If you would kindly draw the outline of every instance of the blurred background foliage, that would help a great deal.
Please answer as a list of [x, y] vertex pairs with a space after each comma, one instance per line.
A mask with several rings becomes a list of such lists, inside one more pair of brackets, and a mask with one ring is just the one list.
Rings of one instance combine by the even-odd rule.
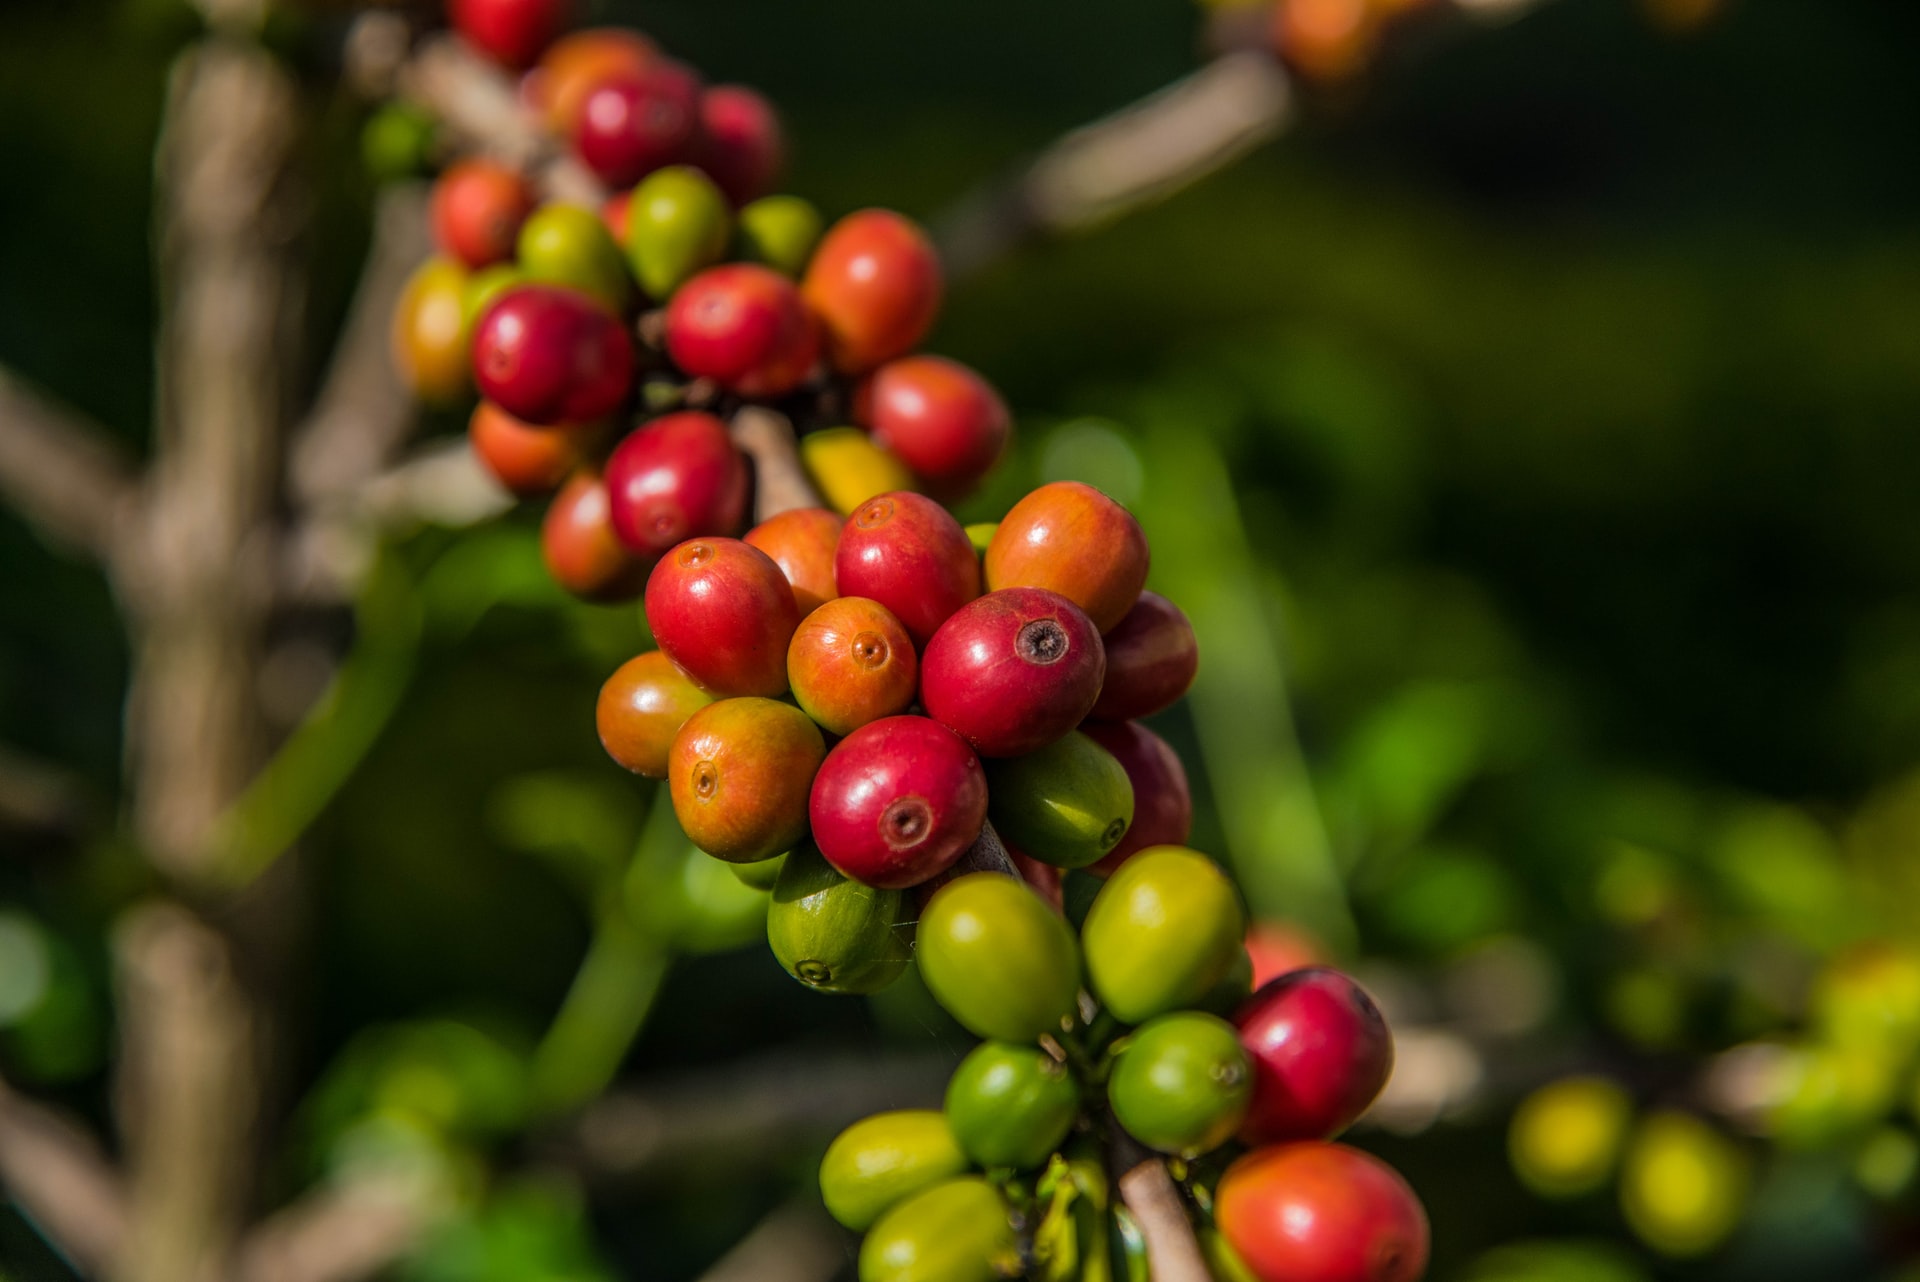
[[[1296, 132], [1222, 176], [1087, 238], [1025, 254], [956, 289], [933, 345], [987, 371], [1018, 411], [1020, 448], [966, 515], [988, 519], [1033, 481], [1070, 474], [1103, 485], [1138, 511], [1155, 545], [1155, 584], [1194, 615], [1205, 655], [1200, 687], [1161, 721], [1196, 776], [1199, 846], [1229, 855], [1256, 910], [1359, 968], [1397, 1021], [1403, 1074], [1363, 1140], [1406, 1169], [1436, 1220], [1436, 1278], [1491, 1282], [1636, 1282], [1656, 1278], [1895, 1278], [1918, 1244], [1915, 1050], [1920, 1013], [1920, 235], [1918, 8], [1869, 0], [1735, 0], [1717, 22], [1676, 40], [1627, 0], [1559, 0], [1511, 25], [1457, 24], [1395, 48], [1364, 82], [1310, 100]], [[749, 1054], [964, 1046], [924, 1000], [823, 1001], [786, 980], [758, 941], [759, 900], [648, 820], [652, 796], [606, 763], [590, 728], [597, 683], [644, 640], [636, 613], [570, 604], [540, 574], [530, 518], [463, 534], [427, 530], [388, 551], [353, 621], [348, 676], [299, 734], [304, 748], [250, 815], [265, 825], [314, 814], [302, 853], [316, 887], [292, 1119], [277, 1140], [277, 1197], [357, 1162], [409, 1173], [447, 1199], [449, 1225], [398, 1274], [423, 1281], [691, 1277], [808, 1178], [818, 1148], [692, 1165], [640, 1189], [584, 1187], [516, 1160], [524, 1130], [623, 1077], [711, 1071]], [[879, 202], [928, 218], [1044, 141], [1191, 68], [1202, 14], [1176, 0], [797, 5], [766, 0], [594, 4], [594, 17], [637, 24], [715, 77], [758, 84], [783, 106], [797, 149], [790, 185], [834, 213]], [[8, 0], [0, 20], [0, 358], [141, 445], [151, 396], [150, 156], [168, 61], [194, 28], [173, 0]], [[104, 929], [137, 886], [110, 835], [126, 657], [102, 580], [0, 516], [0, 744], [72, 774], [98, 820], [77, 842], [12, 842], [0, 871], [0, 1065], [9, 1077], [100, 1119], [112, 1036]], [[363, 108], [328, 92], [326, 9], [278, 33], [325, 103], [311, 145], [313, 333], [333, 333], [364, 245], [371, 184], [358, 159]], [[18, 1279], [65, 1276], [22, 1221], [0, 1214], [0, 1255]]]

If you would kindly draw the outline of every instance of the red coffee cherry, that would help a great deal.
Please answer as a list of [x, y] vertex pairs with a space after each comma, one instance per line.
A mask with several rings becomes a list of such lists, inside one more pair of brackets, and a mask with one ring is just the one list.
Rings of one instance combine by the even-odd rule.
[[1314, 967], [1286, 974], [1262, 986], [1234, 1017], [1241, 1039], [1256, 1067], [1253, 1102], [1240, 1134], [1248, 1144], [1330, 1138], [1350, 1126], [1376, 1098], [1390, 1075], [1394, 1059], [1392, 1039], [1385, 1020], [1367, 993], [1352, 979], [1334, 969]]
[[1091, 716], [1104, 721], [1129, 721], [1151, 715], [1172, 705], [1189, 689], [1198, 670], [1199, 654], [1193, 627], [1185, 614], [1166, 597], [1144, 590], [1132, 608], [1103, 638], [1108, 662], [1106, 680]]
[[923, 649], [921, 695], [928, 714], [960, 735], [984, 757], [1022, 756], [1056, 741], [1079, 724], [1096, 699], [1106, 663], [1099, 635], [1083, 611], [1059, 594], [1030, 587], [991, 592], [956, 611]]
[[568, 481], [550, 504], [542, 525], [542, 551], [545, 564], [555, 580], [571, 594], [588, 601], [606, 603], [630, 600], [640, 595], [648, 579], [651, 563], [633, 557], [617, 539], [609, 522], [607, 493], [598, 475], [583, 470]]
[[556, 491], [588, 458], [606, 434], [602, 424], [566, 424], [544, 427], [525, 424], [489, 401], [479, 401], [469, 421], [469, 444], [485, 468], [508, 490], [519, 497], [534, 497]]
[[1167, 742], [1151, 730], [1134, 722], [1106, 723], [1091, 720], [1079, 728], [1118, 759], [1133, 787], [1134, 809], [1132, 823], [1119, 843], [1088, 870], [1106, 877], [1138, 851], [1160, 845], [1186, 846], [1190, 835], [1193, 810], [1188, 780], [1179, 756]]
[[837, 587], [841, 594], [872, 598], [898, 615], [917, 645], [923, 647], [949, 616], [981, 592], [979, 560], [963, 528], [942, 505], [926, 497], [906, 491], [894, 491], [871, 498], [854, 510], [844, 526], [835, 562]]
[[522, 82], [523, 99], [544, 118], [550, 131], [563, 138], [573, 136], [587, 96], [601, 84], [614, 79], [638, 80], [662, 57], [656, 45], [640, 33], [622, 28], [604, 27], [575, 31], [556, 40]]
[[915, 886], [947, 870], [977, 838], [986, 819], [987, 785], [976, 754], [953, 733], [925, 717], [897, 716], [875, 721], [854, 731], [830, 752], [813, 783], [809, 811], [814, 839], [823, 856], [847, 877], [884, 890]]
[[703, 270], [674, 291], [665, 316], [666, 347], [674, 362], [690, 376], [711, 378], [728, 390], [753, 399], [774, 399], [793, 391], [805, 380], [819, 358], [820, 330], [791, 281], [775, 271], [753, 264], [731, 264]]
[[631, 390], [636, 362], [632, 345], [619, 319], [588, 296], [569, 289], [543, 285], [520, 285], [501, 294], [481, 316], [473, 342], [473, 369], [481, 393], [521, 420], [535, 424], [590, 421], [606, 417], [620, 407]]
[[1424, 1274], [1429, 1250], [1428, 1221], [1418, 1198], [1395, 1170], [1370, 1155], [1342, 1145], [1308, 1141], [1259, 1149], [1238, 1159], [1220, 1180], [1215, 1197], [1216, 1221], [1229, 1244], [1260, 1282], [1416, 1282]]
[[769, 193], [775, 188], [785, 163], [785, 143], [778, 115], [766, 98], [751, 88], [735, 85], [720, 85], [707, 89], [700, 101], [701, 135], [696, 162], [714, 181], [737, 208]]
[[645, 777], [659, 779], [667, 777], [670, 750], [679, 731], [693, 713], [713, 702], [713, 696], [698, 687], [660, 651], [648, 651], [626, 662], [609, 677], [600, 690], [596, 708], [596, 725], [602, 745], [619, 765]]
[[449, 23], [472, 45], [506, 67], [517, 70], [531, 64], [570, 21], [572, 5], [568, 0], [447, 0]]
[[896, 617], [881, 604], [861, 597], [839, 597], [820, 606], [802, 621], [788, 648], [787, 675], [798, 705], [829, 733], [846, 736], [867, 723], [904, 712], [912, 704], [917, 688], [918, 662], [908, 633]]
[[796, 508], [778, 514], [757, 525], [744, 536], [744, 541], [762, 550], [775, 561], [791, 585], [797, 606], [803, 618], [827, 601], [838, 596], [835, 574], [835, 560], [844, 521], [838, 514], [823, 508]]
[[430, 206], [430, 219], [434, 237], [441, 249], [473, 270], [512, 259], [520, 227], [538, 204], [531, 185], [514, 169], [487, 159], [466, 159], [451, 165], [434, 184]]
[[625, 545], [640, 555], [659, 556], [687, 539], [705, 535], [732, 536], [744, 522], [751, 481], [745, 460], [733, 444], [721, 419], [700, 411], [683, 411], [656, 418], [622, 439], [607, 461], [606, 474], [615, 531]]
[[967, 366], [938, 356], [916, 355], [889, 362], [877, 369], [859, 389], [855, 416], [870, 428], [875, 440], [894, 454], [937, 493], [960, 496], [973, 488], [1001, 457], [1010, 435], [1011, 422], [1007, 407], [993, 387]]
[[864, 372], [914, 349], [932, 326], [943, 292], [943, 275], [933, 246], [918, 225], [893, 211], [873, 209], [850, 214], [827, 231], [808, 266], [803, 285], [804, 297], [825, 326], [828, 355], [836, 369], [849, 374]]
[[698, 137], [701, 84], [699, 76], [681, 63], [659, 58], [642, 73], [601, 81], [584, 97], [573, 133], [574, 148], [582, 161], [609, 187], [628, 187], [655, 170], [687, 159]]
[[714, 537], [693, 539], [671, 550], [656, 566], [646, 585], [646, 617], [659, 647], [701, 687], [721, 695], [779, 695], [787, 691], [786, 662], [787, 647], [800, 621], [790, 587], [772, 560], [759, 550], [735, 539]]
[[1137, 602], [1149, 572], [1149, 545], [1135, 518], [1122, 506], [1093, 487], [1080, 482], [1062, 481], [1040, 486], [1016, 503], [999, 525], [984, 556], [985, 581], [990, 591], [1010, 587], [1039, 587], [1062, 594], [1085, 610], [1102, 634], [1115, 627]]
[[755, 863], [789, 851], [807, 836], [809, 789], [825, 755], [825, 745], [817, 727], [795, 707], [771, 698], [728, 698], [696, 711], [683, 726], [669, 754], [669, 790], [675, 814], [686, 834], [701, 851], [730, 862]]

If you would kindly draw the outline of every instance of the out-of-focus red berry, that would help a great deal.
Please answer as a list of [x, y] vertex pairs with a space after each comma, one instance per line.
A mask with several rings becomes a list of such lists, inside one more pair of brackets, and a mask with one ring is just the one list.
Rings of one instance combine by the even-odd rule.
[[615, 532], [625, 545], [640, 555], [658, 556], [688, 539], [705, 535], [732, 536], [745, 519], [750, 479], [744, 458], [734, 446], [723, 423], [713, 415], [697, 411], [681, 411], [650, 421], [622, 440], [607, 461], [606, 475]]
[[573, 136], [587, 96], [602, 83], [617, 79], [639, 80], [661, 56], [656, 45], [640, 33], [623, 28], [601, 27], [572, 32], [555, 41], [523, 81], [523, 97], [556, 135], [565, 138]]
[[670, 357], [688, 375], [710, 378], [728, 390], [750, 398], [773, 400], [799, 387], [816, 363], [820, 347], [819, 327], [790, 280], [773, 270], [753, 264], [737, 263], [711, 268], [696, 275], [675, 290], [666, 312], [665, 339]]
[[701, 138], [695, 159], [737, 208], [774, 190], [785, 164], [785, 143], [778, 115], [766, 98], [751, 88], [737, 85], [718, 85], [705, 90], [700, 102]]
[[1314, 967], [1286, 974], [1260, 987], [1234, 1017], [1242, 1042], [1254, 1064], [1253, 1102], [1241, 1129], [1241, 1138], [1249, 1144], [1331, 1138], [1351, 1125], [1377, 1097], [1393, 1069], [1393, 1042], [1385, 1020], [1366, 992], [1351, 978], [1333, 969]]
[[1006, 405], [991, 385], [967, 366], [938, 356], [916, 355], [889, 362], [878, 369], [860, 387], [855, 416], [871, 429], [875, 440], [899, 457], [931, 490], [944, 495], [960, 495], [970, 490], [998, 462], [1010, 435], [1011, 421]]
[[448, 0], [447, 10], [450, 24], [471, 44], [507, 68], [520, 69], [532, 64], [569, 23], [572, 11], [571, 0]]
[[619, 319], [593, 299], [572, 289], [541, 285], [519, 285], [501, 294], [481, 317], [473, 341], [473, 370], [481, 393], [518, 418], [537, 425], [602, 419], [621, 406], [631, 389], [635, 364], [633, 345]]
[[1417, 1196], [1391, 1167], [1370, 1155], [1342, 1145], [1309, 1141], [1258, 1149], [1237, 1160], [1220, 1180], [1215, 1197], [1216, 1220], [1230, 1246], [1260, 1282], [1417, 1282], [1425, 1270], [1429, 1248], [1428, 1220]]
[[943, 295], [943, 274], [931, 241], [917, 224], [893, 211], [869, 209], [846, 216], [827, 231], [809, 263], [803, 282], [803, 293], [825, 328], [829, 360], [843, 373], [862, 373], [912, 350], [930, 330]]
[[564, 424], [544, 427], [526, 424], [484, 399], [477, 405], [469, 421], [469, 440], [473, 451], [490, 473], [509, 491], [522, 498], [555, 492], [590, 456], [606, 432], [602, 424]]
[[573, 134], [574, 147], [581, 160], [605, 183], [613, 187], [629, 187], [651, 172], [689, 158], [698, 136], [701, 83], [698, 75], [682, 64], [661, 58], [639, 74], [602, 81], [588, 92], [582, 104]]
[[630, 600], [640, 595], [647, 581], [650, 564], [631, 555], [616, 539], [609, 521], [606, 491], [598, 476], [584, 470], [576, 474], [553, 499], [542, 524], [542, 554], [550, 573], [565, 590], [585, 600], [602, 603]]
[[514, 169], [490, 160], [477, 158], [458, 161], [443, 172], [433, 188], [430, 209], [431, 228], [441, 249], [474, 270], [511, 259], [520, 228], [537, 203], [532, 186]]

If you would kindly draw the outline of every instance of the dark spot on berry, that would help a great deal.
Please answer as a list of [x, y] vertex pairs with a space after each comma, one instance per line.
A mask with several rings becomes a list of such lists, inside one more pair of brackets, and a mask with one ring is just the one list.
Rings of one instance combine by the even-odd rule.
[[1057, 620], [1049, 618], [1031, 621], [1023, 626], [1017, 636], [1015, 648], [1017, 656], [1030, 663], [1043, 666], [1053, 664], [1066, 656], [1071, 647], [1067, 633]]

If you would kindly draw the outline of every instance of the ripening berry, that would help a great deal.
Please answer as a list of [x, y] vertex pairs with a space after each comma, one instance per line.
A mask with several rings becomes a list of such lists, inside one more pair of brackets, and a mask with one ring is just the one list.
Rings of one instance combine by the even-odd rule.
[[528, 218], [519, 235], [516, 252], [518, 267], [529, 280], [569, 287], [593, 297], [615, 313], [624, 313], [630, 309], [636, 292], [623, 254], [600, 215], [590, 210], [566, 204], [548, 204]]
[[826, 752], [820, 732], [802, 712], [786, 703], [760, 697], [727, 698], [696, 711], [682, 727], [669, 754], [669, 788], [675, 815], [686, 834], [700, 850], [731, 863], [754, 863], [787, 852], [807, 836], [807, 792]]
[[732, 536], [744, 521], [751, 480], [745, 459], [733, 444], [724, 424], [716, 416], [698, 411], [680, 411], [649, 421], [621, 441], [607, 461], [606, 472], [614, 529], [625, 545], [640, 555], [659, 556], [688, 539], [704, 535]]
[[452, 403], [468, 391], [470, 383], [468, 340], [463, 303], [468, 276], [464, 268], [453, 259], [435, 258], [421, 265], [409, 279], [395, 309], [390, 330], [390, 347], [395, 367], [405, 385], [420, 399], [436, 404]]
[[900, 619], [918, 646], [924, 646], [952, 614], [980, 594], [979, 563], [959, 523], [938, 502], [910, 492], [892, 492], [875, 497], [860, 506], [846, 522], [836, 556], [836, 579], [840, 593], [880, 601]]
[[469, 444], [485, 468], [510, 492], [521, 498], [553, 493], [591, 456], [607, 433], [600, 423], [536, 426], [521, 422], [493, 403], [481, 400], [469, 420]]
[[455, 162], [436, 180], [431, 197], [430, 218], [434, 237], [441, 249], [474, 270], [511, 259], [520, 229], [538, 202], [531, 186], [516, 170], [489, 159], [475, 158]]
[[1110, 875], [1135, 853], [1156, 846], [1185, 846], [1190, 836], [1193, 812], [1189, 783], [1182, 762], [1172, 746], [1154, 732], [1138, 723], [1087, 721], [1080, 730], [1112, 754], [1120, 764], [1133, 788], [1133, 822], [1119, 842], [1089, 870], [1100, 876]]
[[744, 541], [766, 553], [778, 565], [792, 587], [795, 600], [803, 619], [838, 594], [835, 576], [835, 559], [844, 521], [840, 515], [823, 508], [796, 508], [774, 515], [747, 532]]
[[495, 300], [480, 319], [473, 341], [473, 370], [481, 393], [518, 418], [536, 424], [591, 421], [611, 415], [626, 399], [633, 383], [635, 358], [631, 341], [617, 317], [586, 295], [561, 287], [527, 284], [511, 288]]
[[1393, 1066], [1393, 1042], [1385, 1020], [1367, 993], [1350, 977], [1329, 968], [1308, 968], [1275, 979], [1258, 990], [1234, 1018], [1255, 1067], [1253, 1106], [1241, 1130], [1242, 1140], [1253, 1145], [1300, 1139], [1330, 1139], [1346, 1129], [1369, 1107], [1385, 1085]]
[[1157, 847], [1135, 854], [1104, 883], [1089, 910], [1081, 931], [1090, 988], [1103, 1004], [1121, 1021], [1135, 1023], [1197, 1003], [1226, 976], [1243, 954], [1244, 919], [1235, 886], [1217, 864], [1198, 852], [1180, 847]]
[[671, 165], [649, 174], [634, 190], [628, 207], [626, 250], [635, 276], [651, 299], [664, 302], [689, 277], [724, 258], [732, 228], [732, 215], [723, 194], [704, 173], [687, 165]]
[[920, 692], [928, 714], [957, 732], [985, 757], [1013, 757], [1035, 752], [1064, 736], [1082, 721], [1097, 695], [1105, 668], [1100, 637], [1083, 611], [1062, 596], [1041, 589], [1017, 588], [987, 594], [955, 611], [923, 648]]
[[789, 681], [798, 705], [829, 733], [845, 736], [871, 722], [907, 711], [917, 693], [918, 663], [909, 635], [896, 617], [881, 604], [861, 597], [839, 597], [823, 604], [805, 617], [790, 642], [787, 661]]
[[588, 94], [608, 80], [640, 80], [661, 55], [656, 45], [640, 33], [623, 28], [603, 27], [572, 32], [555, 41], [523, 81], [523, 96], [531, 107], [543, 116], [550, 131], [563, 138], [573, 137]]
[[713, 702], [713, 696], [697, 687], [662, 651], [648, 651], [626, 662], [608, 678], [601, 688], [596, 707], [596, 723], [600, 740], [611, 757], [624, 768], [648, 778], [667, 778], [670, 749], [681, 728], [693, 713]]
[[774, 195], [756, 200], [740, 209], [738, 217], [741, 258], [764, 264], [791, 278], [798, 278], [804, 270], [823, 231], [823, 223], [817, 208], [802, 198], [790, 195]]
[[570, 0], [448, 0], [447, 8], [449, 23], [471, 44], [507, 68], [520, 69], [532, 64], [570, 21], [573, 7]]
[[932, 327], [943, 294], [943, 275], [934, 248], [922, 229], [907, 218], [887, 210], [870, 209], [850, 214], [830, 228], [814, 253], [804, 278], [803, 293], [825, 327], [828, 354], [835, 368], [848, 375], [864, 372], [913, 350]]
[[1198, 670], [1199, 656], [1194, 630], [1186, 615], [1166, 597], [1144, 590], [1132, 608], [1103, 638], [1108, 662], [1106, 679], [1091, 715], [1105, 722], [1123, 722], [1149, 716], [1171, 706], [1189, 689]]
[[628, 187], [659, 168], [688, 160], [697, 141], [701, 79], [689, 67], [661, 57], [639, 72], [600, 81], [583, 98], [572, 136], [574, 147], [582, 162], [609, 187]]
[[642, 594], [652, 564], [629, 553], [615, 537], [609, 520], [606, 491], [597, 474], [584, 470], [575, 474], [552, 500], [542, 524], [542, 554], [548, 570], [563, 589], [584, 600], [601, 603], [630, 600]]
[[808, 476], [833, 510], [849, 516], [879, 496], [915, 490], [915, 478], [895, 456], [875, 443], [868, 433], [855, 427], [834, 427], [807, 433], [799, 439], [799, 455]]
[[1017, 502], [998, 526], [983, 561], [987, 588], [1038, 587], [1062, 594], [1084, 610], [1103, 634], [1117, 626], [1137, 602], [1146, 581], [1150, 561], [1147, 541], [1136, 519], [1124, 507], [1095, 488], [1077, 481], [1059, 481], [1040, 486]]
[[891, 1206], [932, 1185], [965, 1173], [968, 1163], [943, 1113], [935, 1110], [900, 1110], [874, 1114], [848, 1127], [829, 1146], [821, 1164], [818, 1183], [828, 1212], [844, 1226], [857, 1232], [864, 1231]]
[[933, 355], [914, 355], [881, 365], [861, 386], [856, 403], [856, 418], [870, 427], [876, 441], [901, 459], [935, 493], [956, 496], [966, 494], [995, 465], [1005, 448], [1012, 428], [1009, 413], [998, 393], [980, 375], [960, 363]]
[[785, 165], [785, 143], [778, 115], [766, 98], [751, 88], [737, 85], [719, 85], [707, 89], [700, 99], [701, 138], [697, 148], [695, 163], [710, 175], [735, 206], [746, 205], [773, 190]]
[[1306, 1141], [1257, 1149], [1236, 1161], [1222, 1178], [1215, 1192], [1215, 1219], [1234, 1251], [1260, 1282], [1418, 1282], [1425, 1271], [1429, 1247], [1428, 1220], [1417, 1196], [1394, 1169], [1370, 1155], [1343, 1145]]
[[820, 344], [819, 327], [792, 283], [779, 273], [760, 265], [737, 263], [714, 267], [693, 276], [674, 292], [665, 316], [665, 340], [669, 355], [687, 375], [710, 378], [728, 391], [753, 399], [774, 400], [797, 389], [817, 362]]
[[679, 545], [662, 558], [649, 578], [646, 591], [646, 617], [658, 645], [703, 688], [722, 695], [781, 695], [787, 691], [786, 660], [788, 645], [800, 621], [789, 585], [772, 560], [755, 548], [732, 538], [702, 537]]
[[979, 1036], [1023, 1044], [1060, 1031], [1076, 1014], [1080, 975], [1078, 949], [1067, 923], [1023, 881], [1000, 873], [979, 871], [955, 878], [939, 888], [924, 907], [916, 931], [915, 954], [921, 975], [933, 996], [958, 1022]]
[[987, 784], [976, 754], [949, 731], [924, 717], [894, 716], [874, 721], [853, 731], [829, 753], [811, 787], [810, 816], [813, 837], [823, 856], [844, 874], [862, 883], [885, 889], [902, 889], [924, 883], [949, 868], [978, 837], [987, 814]]

